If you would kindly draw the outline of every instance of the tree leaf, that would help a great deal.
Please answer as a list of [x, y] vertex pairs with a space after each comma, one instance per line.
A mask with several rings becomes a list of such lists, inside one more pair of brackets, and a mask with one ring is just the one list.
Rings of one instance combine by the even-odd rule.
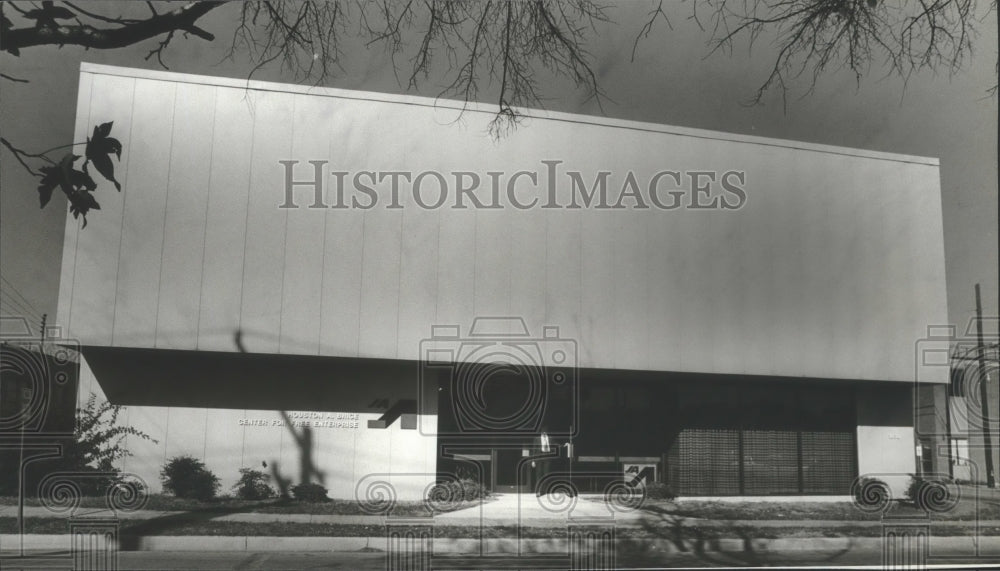
[[121, 184], [115, 179], [114, 172], [114, 168], [110, 157], [106, 154], [96, 154], [93, 156], [87, 156], [100, 174], [107, 180], [111, 181], [119, 192], [121, 191]]
[[73, 218], [79, 216], [83, 216], [83, 228], [87, 228], [87, 213], [93, 210], [100, 210], [101, 206], [90, 192], [85, 190], [81, 190], [70, 195], [69, 200], [69, 209], [73, 214]]
[[60, 167], [56, 166], [44, 166], [39, 169], [43, 174], [38, 188], [40, 203], [40, 207], [44, 208], [50, 200], [53, 191], [60, 183], [60, 178], [62, 171]]
[[92, 137], [87, 140], [85, 155], [88, 161], [93, 163], [103, 177], [115, 184], [116, 189], [121, 192], [121, 185], [114, 177], [114, 167], [109, 155], [114, 152], [120, 161], [122, 149], [121, 143], [116, 139], [109, 137], [114, 122], [107, 122], [95, 126]]
[[114, 138], [108, 137], [105, 142], [106, 148], [108, 149], [108, 153], [115, 152], [118, 159], [120, 160], [121, 155], [122, 151], [122, 147], [121, 142]]
[[91, 210], [101, 210], [100, 206], [89, 190], [84, 189], [72, 192], [68, 197], [70, 202], [70, 210], [74, 217], [83, 216], [83, 224], [82, 228], [86, 228], [87, 222], [86, 214]]
[[72, 168], [73, 162], [80, 156], [72, 154], [67, 154], [62, 158], [58, 164], [59, 173], [57, 181], [63, 192], [69, 197], [76, 191], [71, 181], [73, 177], [72, 172], [74, 169]]
[[113, 125], [113, 121], [101, 124], [95, 127], [95, 139], [98, 135], [101, 138], [106, 138], [110, 133]]
[[89, 191], [93, 191], [96, 190], [96, 183], [90, 175], [86, 172], [73, 169], [69, 172], [69, 183], [77, 189], [81, 187]]

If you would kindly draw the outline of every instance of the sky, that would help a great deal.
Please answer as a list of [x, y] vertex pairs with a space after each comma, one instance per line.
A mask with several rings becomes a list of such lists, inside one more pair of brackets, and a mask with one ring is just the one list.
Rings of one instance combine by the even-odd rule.
[[[690, 3], [667, 3], [670, 27], [662, 23], [641, 43], [632, 61], [633, 43], [651, 5], [645, 2], [612, 4], [608, 14], [615, 23], [598, 25], [587, 44], [598, 80], [608, 97], [602, 108], [569, 83], [539, 72], [538, 78], [546, 109], [561, 111], [938, 158], [940, 163], [949, 318], [961, 334], [975, 313], [974, 284], [982, 283], [984, 314], [998, 315], [998, 239], [997, 96], [986, 93], [996, 83], [997, 39], [996, 12], [983, 16], [973, 54], [958, 71], [921, 72], [905, 81], [875, 66], [859, 83], [846, 71], [828, 71], [809, 94], [807, 78], [792, 82], [787, 106], [777, 92], [769, 92], [760, 106], [746, 103], [765, 78], [776, 52], [766, 36], [749, 51], [745, 42], [737, 42], [732, 53], [709, 53], [710, 34], [690, 18]], [[32, 152], [72, 142], [80, 61], [161, 70], [156, 58], [144, 59], [157, 39], [126, 48], [109, 51], [48, 47], [23, 49], [20, 57], [0, 53], [0, 66], [7, 75], [28, 79], [29, 83], [0, 82], [0, 130], [5, 138]], [[55, 319], [66, 209], [66, 199], [57, 193], [46, 209], [38, 209], [37, 183], [3, 150], [0, 161], [0, 267], [3, 315], [24, 311], [34, 322], [44, 313]], [[244, 53], [226, 60], [239, 5], [214, 10], [198, 23], [217, 37], [211, 42], [193, 37], [175, 37], [163, 58], [171, 71], [246, 78], [252, 66]], [[385, 49], [352, 41], [345, 50], [344, 69], [323, 84], [330, 87], [431, 96], [439, 94], [443, 65], [415, 89], [406, 89], [406, 72], [397, 78]], [[145, 17], [145, 5], [89, 3], [90, 11], [112, 14], [132, 10]], [[292, 83], [294, 78], [274, 64], [256, 73], [253, 78]], [[121, 199], [99, 189], [98, 200]], [[482, 99], [489, 103], [494, 92], [484, 88]], [[100, 212], [91, 214], [91, 225], [99, 220]], [[406, 66], [408, 55], [396, 58]]]

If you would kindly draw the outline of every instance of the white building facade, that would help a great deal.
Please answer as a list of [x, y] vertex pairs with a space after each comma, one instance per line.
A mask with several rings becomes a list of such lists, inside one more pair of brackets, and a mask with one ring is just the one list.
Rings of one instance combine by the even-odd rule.
[[[912, 393], [914, 382], [948, 383], [948, 368], [922, 356], [947, 348], [947, 339], [928, 337], [928, 328], [947, 322], [939, 167], [933, 159], [559, 113], [528, 112], [522, 126], [498, 141], [487, 134], [493, 108], [438, 100], [83, 64], [81, 70], [75, 140], [84, 140], [96, 124], [110, 122], [124, 149], [116, 168], [121, 195], [102, 184], [89, 224], [67, 217], [57, 323], [82, 346], [81, 400], [90, 389], [128, 407], [127, 421], [158, 441], [135, 441], [125, 467], [155, 487], [162, 462], [181, 453], [201, 458], [229, 487], [242, 467], [267, 466], [279, 479], [321, 481], [335, 498], [352, 498], [373, 478], [390, 482], [400, 499], [418, 499], [442, 472], [476, 474], [495, 489], [527, 489], [538, 483], [531, 444], [544, 429], [560, 450], [555, 471], [575, 467], [581, 488], [599, 487], [597, 474], [649, 468], [684, 495], [847, 494], [856, 476], [879, 473], [897, 489], [916, 466]], [[514, 365], [482, 387], [482, 422], [463, 417], [457, 369], [480, 360]], [[476, 354], [479, 345], [501, 348], [501, 357]], [[525, 412], [518, 399], [542, 404]], [[510, 351], [528, 346], [519, 363]]]

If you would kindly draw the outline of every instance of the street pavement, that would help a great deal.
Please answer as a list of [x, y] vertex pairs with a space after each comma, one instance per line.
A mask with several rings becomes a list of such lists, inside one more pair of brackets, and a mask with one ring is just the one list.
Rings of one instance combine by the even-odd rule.
[[[773, 527], [821, 528], [882, 526], [881, 521], [795, 521], [773, 520], [723, 521], [611, 510], [602, 502], [586, 498], [535, 497], [530, 495], [502, 494], [481, 505], [434, 516], [432, 526], [516, 526], [561, 528], [580, 523], [609, 528], [640, 526], [664, 530], [659, 539], [630, 539], [627, 532], [618, 535], [615, 545], [616, 568], [727, 567], [760, 566], [813, 566], [842, 569], [858, 566], [881, 570], [884, 555], [881, 534], [862, 538], [790, 538], [771, 540], [751, 537], [754, 529]], [[291, 537], [149, 536], [118, 554], [119, 569], [360, 569], [386, 569], [388, 544], [385, 536], [369, 538]], [[565, 568], [569, 549], [566, 540], [512, 539], [489, 539], [482, 549], [475, 539], [434, 540], [433, 569], [515, 569]], [[939, 522], [934, 522], [926, 569], [938, 564], [953, 568], [962, 564], [977, 569], [1000, 568], [1000, 537], [989, 537], [977, 545], [960, 530], [950, 533], [949, 528], [970, 526], [969, 522]], [[0, 537], [0, 570], [65, 568], [68, 552], [36, 550], [67, 550], [68, 535], [34, 536], [35, 542], [11, 535]], [[369, 515], [333, 515], [233, 513], [220, 515], [212, 521], [324, 523], [386, 525], [398, 518]], [[670, 540], [672, 528], [690, 526], [727, 528], [734, 539]], [[118, 513], [121, 518], [155, 518], [184, 513], [147, 511]], [[69, 513], [55, 513], [40, 507], [26, 507], [27, 517], [69, 517]], [[74, 517], [98, 517], [112, 514], [101, 510], [79, 509]], [[0, 517], [15, 517], [17, 507], [1, 506]], [[13, 548], [23, 544], [30, 558], [19, 557]], [[1000, 527], [1000, 521], [986, 521], [978, 525]], [[485, 549], [487, 560], [476, 554]]]
[[[386, 569], [386, 554], [381, 552], [338, 552], [260, 553], [204, 552], [123, 552], [118, 555], [118, 568], [122, 570], [230, 570], [234, 571], [267, 570], [271, 571], [300, 570], [352, 569], [361, 571]], [[830, 569], [882, 569], [882, 554], [880, 548], [867, 546], [842, 552], [816, 551], [777, 552], [647, 553], [619, 553], [615, 561], [615, 569], [745, 567], [816, 567]], [[435, 569], [537, 569], [530, 565], [520, 566], [514, 558], [503, 561], [492, 560], [483, 566], [482, 560], [469, 556], [434, 557], [432, 564]], [[68, 553], [35, 554], [33, 560], [0, 560], [0, 568], [5, 570], [65, 568]], [[953, 558], [932, 558], [922, 569], [950, 568], [987, 569], [1000, 569], [1000, 561], [955, 555]]]

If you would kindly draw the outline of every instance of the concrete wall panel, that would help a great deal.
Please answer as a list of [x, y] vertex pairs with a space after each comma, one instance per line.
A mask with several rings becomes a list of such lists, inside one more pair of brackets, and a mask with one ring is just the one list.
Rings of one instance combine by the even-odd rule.
[[[196, 349], [198, 344], [197, 331], [200, 312], [200, 294], [203, 278], [204, 256], [208, 202], [212, 160], [206, 160], [212, 153], [217, 91], [207, 86], [191, 84], [178, 84], [176, 91], [172, 139], [178, 143], [171, 146], [163, 237], [164, 246], [158, 286], [156, 346], [177, 349]], [[202, 136], [206, 125], [211, 126], [208, 137]]]
[[216, 111], [213, 126], [213, 143], [210, 158], [211, 165], [208, 189], [202, 280], [199, 296], [200, 314], [197, 332], [198, 350], [235, 351], [234, 335], [240, 326], [240, 311], [243, 292], [244, 256], [252, 145], [254, 125], [247, 94], [237, 90], [216, 90]]
[[[280, 332], [283, 326], [282, 309], [288, 210], [277, 208], [284, 193], [275, 193], [275, 189], [283, 189], [284, 172], [278, 162], [279, 158], [291, 156], [293, 136], [294, 98], [290, 100], [272, 92], [253, 92], [249, 96], [254, 125], [250, 167], [249, 198], [246, 219], [246, 235], [244, 248], [243, 283], [239, 325], [245, 336], [248, 350], [263, 353], [279, 353]], [[286, 328], [301, 324], [285, 324]]]
[[[164, 454], [167, 459], [179, 456], [190, 456], [203, 461], [205, 456], [209, 425], [209, 410], [202, 408], [174, 407], [167, 407], [165, 425], [163, 435], [156, 438], [164, 444]], [[229, 480], [236, 476], [222, 472], [219, 476], [225, 476]], [[133, 412], [140, 410], [146, 407], [132, 407]]]
[[[407, 239], [403, 239], [400, 269], [400, 284], [412, 284], [412, 287], [402, 287], [399, 292], [399, 355], [413, 355], [421, 340], [431, 335], [430, 324], [436, 322], [437, 306], [439, 213], [410, 208], [402, 212], [402, 234]], [[402, 202], [405, 208], [413, 203], [408, 197]]]
[[175, 121], [177, 84], [172, 82], [136, 81], [134, 107], [130, 132], [130, 151], [128, 163], [130, 186], [126, 186], [118, 263], [112, 344], [128, 347], [146, 347], [155, 345], [160, 281], [164, 255], [167, 250], [164, 243], [167, 196], [170, 174], [170, 160], [173, 150], [173, 129]]
[[[67, 219], [67, 225], [63, 240], [62, 261], [60, 276], [56, 322], [68, 327], [71, 311], [73, 288], [76, 268], [77, 246], [79, 231], [82, 221], [76, 220], [72, 223]], [[92, 127], [90, 117], [91, 94], [93, 85], [93, 75], [83, 74], [80, 78], [78, 89], [77, 114], [74, 132], [78, 133], [85, 132]]]
[[858, 474], [879, 479], [888, 484], [893, 498], [898, 499], [904, 498], [910, 475], [916, 473], [916, 460], [913, 419], [912, 387], [882, 385], [859, 389], [857, 395], [857, 422]]
[[[60, 320], [67, 316], [63, 325], [73, 332], [75, 326], [88, 343], [111, 344], [114, 325], [120, 248], [122, 236], [122, 214], [128, 193], [114, 194], [113, 186], [102, 181], [96, 198], [101, 205], [102, 222], [82, 227], [82, 221], [67, 216], [66, 236], [77, 236], [75, 261], [70, 294], [60, 298]], [[91, 82], [90, 100], [79, 102], [78, 117], [90, 117], [86, 125], [78, 121], [75, 141], [83, 141], [92, 134], [93, 126], [113, 121], [112, 135], [124, 139], [131, 139], [131, 130], [135, 82], [133, 78], [114, 77]], [[124, 187], [128, 183], [129, 161], [131, 150], [125, 143], [120, 160], [113, 159], [116, 177]], [[68, 298], [69, 307], [62, 305]], [[97, 284], [104, 284], [99, 288], [92, 288]]]
[[[237, 470], [244, 465], [247, 438], [253, 436], [249, 428], [240, 424], [240, 420], [248, 417], [248, 411], [241, 409], [208, 409], [209, 426], [207, 427], [205, 449], [203, 460], [208, 468], [222, 480], [222, 485], [232, 485], [238, 475]], [[249, 444], [254, 444], [252, 439]]]
[[[286, 210], [287, 219], [283, 271], [280, 340], [280, 353], [295, 353], [319, 354], [320, 332], [323, 277], [325, 262], [325, 234], [327, 222], [324, 209], [303, 208]], [[293, 105], [292, 130], [292, 147], [288, 158], [304, 156], [321, 158], [330, 156], [333, 141], [330, 134], [334, 119], [323, 99], [297, 94]], [[317, 181], [314, 166], [306, 162], [295, 167], [293, 180]], [[313, 205], [316, 194], [308, 187], [300, 187], [296, 197], [306, 205]], [[318, 180], [325, 188], [329, 188], [329, 168], [322, 168]]]

